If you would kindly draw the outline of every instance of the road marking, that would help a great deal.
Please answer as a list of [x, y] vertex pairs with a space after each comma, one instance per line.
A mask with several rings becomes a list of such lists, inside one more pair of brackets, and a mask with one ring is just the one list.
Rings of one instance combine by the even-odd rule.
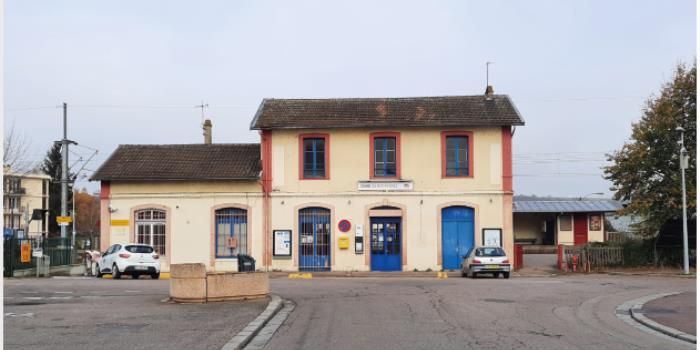
[[142, 291], [139, 290], [125, 290], [126, 293], [138, 293]]
[[64, 300], [71, 299], [74, 297], [72, 296], [51, 296], [53, 297], [49, 297], [49, 299], [56, 300]]
[[33, 317], [34, 315], [34, 313], [25, 313], [21, 314], [9, 313], [5, 313], [4, 316], [7, 317]]
[[30, 300], [40, 300], [44, 298], [42, 297], [23, 297], [23, 299]]
[[17, 294], [38, 294], [39, 292], [30, 291], [28, 292], [20, 292]]
[[71, 291], [57, 291], [53, 293], [57, 294], [73, 294], [73, 292]]

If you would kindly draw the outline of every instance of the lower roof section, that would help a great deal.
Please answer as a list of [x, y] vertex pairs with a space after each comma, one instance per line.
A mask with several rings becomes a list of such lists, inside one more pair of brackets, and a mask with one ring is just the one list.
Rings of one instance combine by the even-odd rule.
[[613, 200], [514, 200], [513, 213], [561, 213], [584, 212], [614, 212], [622, 209], [621, 203]]

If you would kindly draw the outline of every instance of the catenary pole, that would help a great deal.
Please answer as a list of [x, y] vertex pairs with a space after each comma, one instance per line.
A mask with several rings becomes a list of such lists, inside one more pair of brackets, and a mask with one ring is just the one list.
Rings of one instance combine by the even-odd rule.
[[[63, 137], [61, 141], [62, 145], [62, 154], [63, 152], [62, 161], [61, 186], [61, 216], [67, 216], [67, 208], [68, 186], [68, 159], [69, 155], [68, 148], [69, 142], [67, 138], [67, 105], [64, 101], [63, 106]], [[61, 231], [61, 238], [67, 238], [67, 226], [62, 224], [60, 227]]]

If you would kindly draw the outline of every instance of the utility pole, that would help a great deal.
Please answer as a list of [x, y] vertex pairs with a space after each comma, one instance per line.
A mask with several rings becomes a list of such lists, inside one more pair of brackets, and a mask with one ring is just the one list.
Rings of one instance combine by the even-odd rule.
[[76, 198], [75, 187], [75, 182], [73, 182], [73, 189], [72, 194], [73, 192], [72, 201], [72, 212], [71, 210], [72, 216], [72, 247], [76, 249], [78, 248], [75, 246], [76, 230], [76, 207], [75, 202]]
[[685, 170], [688, 166], [688, 153], [684, 146], [684, 129], [679, 126], [675, 129], [681, 133], [681, 137], [679, 142], [680, 148], [679, 154], [680, 156], [680, 165], [682, 188], [682, 209], [683, 231], [683, 274], [688, 275], [689, 273], [689, 262], [688, 239], [687, 214], [686, 192], [685, 175]]
[[[69, 141], [67, 138], [67, 105], [64, 101], [63, 106], [63, 137], [61, 141], [63, 154], [62, 159], [61, 189], [61, 216], [67, 216], [67, 207], [68, 185], [68, 161], [69, 153], [68, 151]], [[67, 238], [67, 225], [61, 225], [61, 238]]]

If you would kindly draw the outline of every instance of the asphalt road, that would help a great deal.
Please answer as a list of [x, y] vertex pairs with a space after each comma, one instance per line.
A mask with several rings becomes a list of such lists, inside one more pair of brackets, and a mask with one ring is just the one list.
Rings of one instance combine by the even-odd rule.
[[144, 279], [136, 280], [117, 280], [76, 277], [72, 278], [28, 279], [4, 279], [4, 349], [41, 349], [218, 349], [267, 307], [268, 300], [226, 302], [203, 304], [178, 304], [161, 302], [168, 297], [169, 281]]
[[635, 329], [618, 318], [615, 312], [616, 307], [626, 301], [651, 294], [674, 291], [695, 292], [697, 280], [671, 277], [588, 275], [551, 277], [528, 277], [505, 279], [477, 279], [451, 278], [447, 280], [428, 278], [317, 278], [309, 280], [291, 280], [280, 278], [271, 280], [271, 291], [294, 301], [297, 307], [268, 344], [266, 349], [555, 349], [684, 349], [692, 348], [686, 344]]

